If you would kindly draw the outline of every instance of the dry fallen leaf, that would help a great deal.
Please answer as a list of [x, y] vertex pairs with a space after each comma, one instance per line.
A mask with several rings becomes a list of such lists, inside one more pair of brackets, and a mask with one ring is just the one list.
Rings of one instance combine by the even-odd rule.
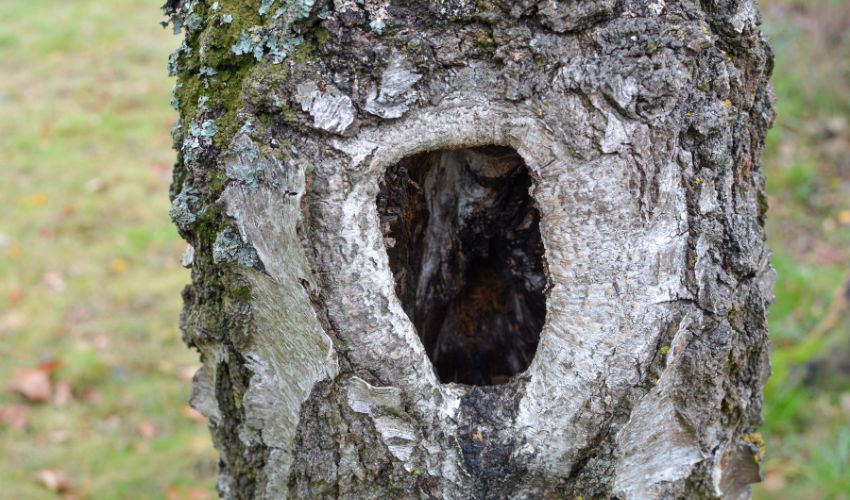
[[53, 492], [66, 492], [69, 488], [69, 483], [67, 475], [61, 471], [53, 469], [45, 469], [37, 472], [37, 477], [43, 485]]
[[38, 402], [44, 402], [50, 399], [52, 391], [52, 386], [47, 372], [40, 369], [19, 368], [15, 370], [13, 377], [7, 386], [9, 390], [20, 394], [31, 401]]
[[49, 271], [44, 273], [42, 280], [43, 284], [52, 290], [58, 292], [62, 292], [65, 288], [65, 280], [61, 273], [57, 272]]
[[161, 180], [170, 180], [171, 178], [172, 166], [168, 163], [157, 163], [151, 166], [151, 171], [154, 177]]
[[193, 381], [194, 376], [198, 369], [198, 367], [194, 366], [186, 366], [178, 369], [177, 375], [180, 380], [187, 381]]
[[846, 225], [850, 224], [850, 210], [843, 210], [839, 212], [838, 216], [838, 220], [841, 224]]
[[115, 258], [110, 262], [110, 266], [113, 271], [117, 273], [121, 273], [125, 272], [128, 268], [128, 264], [126, 260], [121, 258]]
[[167, 360], [160, 360], [157, 364], [157, 368], [159, 372], [166, 374], [170, 374], [174, 368], [174, 364]]
[[206, 418], [200, 413], [194, 409], [187, 405], [183, 407], [181, 412], [184, 416], [189, 418], [196, 422], [201, 423], [206, 422]]
[[0, 335], [14, 332], [25, 324], [26, 318], [22, 313], [16, 311], [12, 311], [0, 317]]
[[166, 500], [205, 500], [213, 498], [212, 492], [201, 488], [193, 487], [189, 488], [171, 487], [166, 490]]
[[782, 490], [787, 486], [787, 482], [781, 471], [776, 471], [771, 471], [765, 474], [762, 484], [763, 488], [768, 491], [773, 492], [778, 492]]
[[72, 389], [70, 383], [66, 381], [60, 381], [56, 384], [52, 400], [53, 404], [59, 407], [63, 407], [73, 402], [73, 398]]
[[64, 207], [63, 206], [62, 213], [63, 217], [69, 217], [74, 215], [77, 211], [77, 207], [73, 204], [69, 204]]
[[100, 404], [103, 400], [103, 396], [98, 390], [94, 389], [86, 389], [82, 395], [82, 399], [89, 404], [96, 405]]
[[22, 255], [23, 251], [21, 245], [17, 243], [13, 243], [9, 248], [8, 253], [9, 257], [13, 259], [17, 259], [18, 258]]
[[97, 334], [92, 340], [92, 344], [96, 350], [103, 352], [103, 351], [107, 351], [111, 348], [112, 344], [112, 340], [108, 335], [104, 334]]
[[93, 178], [85, 183], [84, 187], [85, 191], [89, 193], [93, 193], [98, 192], [104, 189], [105, 183], [103, 179], [97, 178]]
[[61, 364], [60, 360], [56, 358], [52, 358], [39, 363], [38, 370], [42, 371], [48, 374], [51, 374], [57, 370]]
[[83, 323], [91, 319], [93, 315], [91, 308], [85, 305], [76, 305], [65, 311], [62, 316], [62, 321], [67, 324], [76, 325]]
[[15, 431], [22, 431], [26, 426], [29, 421], [30, 411], [27, 406], [20, 404], [9, 404], [11, 405], [0, 406], [0, 423], [7, 425]]
[[56, 430], [52, 431], [48, 434], [49, 439], [51, 443], [58, 444], [66, 442], [70, 437], [70, 432], [66, 430], [60, 430]]
[[136, 428], [141, 437], [148, 440], [154, 438], [156, 435], [156, 428], [150, 420], [144, 419], [137, 423]]

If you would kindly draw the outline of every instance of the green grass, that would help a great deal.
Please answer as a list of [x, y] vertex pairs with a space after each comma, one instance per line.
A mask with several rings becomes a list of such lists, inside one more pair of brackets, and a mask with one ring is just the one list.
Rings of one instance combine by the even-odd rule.
[[[850, 356], [850, 314], [840, 297], [850, 270], [850, 195], [850, 135], [847, 118], [850, 114], [850, 38], [844, 36], [850, 24], [850, 6], [847, 1], [821, 0], [806, 2], [771, 0], [761, 2], [768, 35], [777, 53], [774, 81], [777, 98], [777, 123], [769, 135], [764, 158], [770, 204], [767, 232], [777, 274], [776, 300], [770, 311], [773, 374], [765, 389], [763, 434], [767, 443], [767, 456], [764, 465], [765, 481], [754, 489], [755, 498], [850, 498], [850, 382], [848, 368], [834, 369], [835, 361]], [[829, 368], [817, 377], [811, 377], [812, 369], [824, 361]]]
[[[177, 116], [169, 107], [171, 82], [165, 75], [165, 60], [180, 41], [159, 27], [161, 0], [49, 0], [3, 0], [0, 5], [0, 202], [6, 210], [0, 226], [0, 387], [19, 369], [36, 367], [41, 361], [59, 360], [52, 382], [70, 384], [74, 400], [62, 407], [52, 403], [31, 404], [28, 423], [22, 431], [0, 424], [0, 498], [54, 498], [35, 476], [43, 468], [67, 472], [74, 495], [92, 498], [187, 498], [213, 492], [216, 459], [205, 425], [183, 415], [190, 385], [185, 374], [198, 363], [196, 354], [183, 347], [178, 330], [179, 292], [190, 276], [176, 264], [183, 245], [167, 217], [167, 191], [172, 161], [170, 130]], [[779, 116], [764, 155], [770, 201], [768, 235], [777, 271], [776, 300], [770, 314], [774, 374], [766, 389], [763, 433], [767, 441], [766, 482], [754, 489], [758, 498], [850, 498], [850, 386], [848, 374], [834, 369], [811, 381], [806, 377], [813, 362], [850, 355], [848, 310], [836, 309], [835, 297], [850, 269], [850, 223], [841, 217], [850, 207], [850, 37], [850, 8], [844, 0], [766, 0], [762, 2], [768, 34], [777, 53], [776, 86]], [[0, 406], [22, 403], [21, 397], [0, 388]]]
[[[0, 382], [4, 387], [17, 368], [32, 368], [42, 361], [54, 359], [61, 363], [52, 376], [54, 383], [69, 383], [74, 400], [63, 407], [49, 402], [32, 405], [28, 426], [20, 431], [0, 425], [0, 498], [51, 498], [55, 496], [35, 479], [39, 469], [59, 469], [68, 475], [72, 492], [84, 498], [178, 498], [198, 493], [196, 487], [213, 493], [216, 457], [205, 425], [183, 415], [190, 386], [186, 376], [198, 358], [181, 343], [178, 328], [181, 289], [190, 276], [176, 263], [183, 246], [169, 220], [167, 191], [174, 154], [170, 149], [170, 129], [176, 117], [168, 105], [172, 82], [166, 77], [165, 60], [179, 41], [158, 25], [160, 1], [114, 0], [37, 1], [5, 0], [0, 3], [0, 62], [3, 66], [0, 85], [0, 199], [7, 212], [0, 220], [0, 343]], [[5, 390], [0, 393], [0, 405], [21, 403], [24, 399]]]

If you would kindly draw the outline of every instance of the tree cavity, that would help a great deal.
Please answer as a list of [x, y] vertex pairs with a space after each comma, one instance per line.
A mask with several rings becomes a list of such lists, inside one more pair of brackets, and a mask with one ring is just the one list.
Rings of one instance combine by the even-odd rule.
[[421, 153], [411, 156], [388, 168], [381, 182], [377, 205], [385, 245], [396, 286], [396, 293], [417, 331], [441, 381], [475, 385], [504, 384], [510, 377], [526, 370], [534, 356], [546, 315], [545, 298], [546, 278], [543, 261], [544, 249], [539, 230], [539, 211], [529, 192], [532, 182], [528, 169], [519, 155], [511, 148], [487, 146]]

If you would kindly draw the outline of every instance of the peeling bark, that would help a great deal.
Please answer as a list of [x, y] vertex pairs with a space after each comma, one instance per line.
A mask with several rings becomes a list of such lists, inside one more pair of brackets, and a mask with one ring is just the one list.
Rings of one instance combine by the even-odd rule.
[[765, 315], [774, 279], [764, 241], [765, 195], [759, 155], [774, 114], [769, 83], [773, 55], [758, 30], [758, 13], [752, 0], [410, 1], [179, 0], [165, 6], [185, 40], [170, 60], [180, 121], [173, 134], [177, 151], [170, 215], [189, 245], [181, 262], [193, 271], [181, 322], [185, 341], [202, 355], [190, 403], [208, 418], [220, 459], [219, 493], [225, 498], [380, 498], [747, 498], [764, 449], [755, 431], [761, 420], [761, 388], [769, 372]]

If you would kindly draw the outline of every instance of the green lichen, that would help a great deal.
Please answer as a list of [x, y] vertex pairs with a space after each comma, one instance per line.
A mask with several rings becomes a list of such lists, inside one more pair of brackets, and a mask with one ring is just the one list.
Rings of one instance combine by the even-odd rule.
[[262, 0], [261, 4], [258, 11], [259, 15], [263, 16], [268, 12], [275, 0]]
[[[248, 54], [253, 52], [252, 44], [257, 42], [252, 42], [251, 38], [248, 31], [243, 30], [240, 33], [239, 41], [231, 46], [231, 51], [236, 55]], [[260, 48], [262, 45], [260, 43]], [[259, 60], [259, 56], [257, 59]]]
[[181, 123], [185, 129], [190, 130], [207, 111], [217, 115], [213, 123], [207, 123], [208, 119], [202, 121], [197, 127], [203, 127], [207, 122], [206, 128], [202, 129], [205, 136], [213, 138], [215, 144], [220, 147], [226, 145], [242, 124], [236, 122], [236, 113], [241, 105], [239, 97], [243, 80], [250, 70], [249, 65], [220, 71], [216, 75], [205, 80], [200, 75], [182, 74], [181, 83], [175, 90], [175, 98], [181, 117]]
[[260, 183], [266, 176], [270, 167], [269, 162], [265, 157], [261, 156], [258, 147], [250, 139], [247, 135], [239, 135], [234, 140], [230, 148], [232, 156], [226, 163], [225, 171], [228, 178], [235, 180], [247, 185], [251, 192], [256, 192], [259, 188]]
[[386, 26], [384, 21], [380, 19], [377, 19], [370, 21], [369, 26], [372, 31], [378, 34], [382, 34]]
[[209, 138], [213, 137], [217, 132], [217, 128], [215, 124], [214, 120], [207, 119], [202, 122], [195, 128], [190, 128], [190, 133], [194, 136], [204, 137]]
[[181, 191], [174, 199], [169, 214], [172, 220], [180, 231], [186, 231], [197, 219], [197, 211], [201, 204], [198, 190], [190, 186], [184, 186]]
[[226, 263], [235, 263], [247, 267], [253, 267], [258, 261], [258, 257], [253, 247], [245, 243], [237, 231], [229, 226], [222, 231], [218, 233], [214, 242], [212, 250], [213, 263], [217, 264]]
[[[178, 228], [186, 230], [186, 236], [198, 252], [198, 269], [222, 262], [251, 266], [258, 262], [256, 253], [228, 223], [227, 219], [217, 206], [203, 201], [217, 199], [235, 175], [242, 173], [250, 180], [260, 182], [261, 172], [232, 172], [230, 178], [222, 165], [207, 165], [201, 169], [196, 163], [206, 159], [209, 148], [215, 156], [228, 149], [237, 133], [251, 134], [254, 127], [273, 126], [273, 117], [263, 115], [247, 128], [244, 108], [264, 96], [263, 105], [251, 109], [254, 114], [258, 109], [284, 117], [294, 115], [282, 93], [289, 72], [285, 66], [257, 65], [257, 59], [280, 60], [301, 43], [302, 35], [299, 23], [309, 17], [314, 1], [281, 2], [265, 2], [264, 15], [260, 13], [257, 2], [203, 2], [191, 0], [169, 13], [176, 30], [184, 33], [183, 45], [169, 58], [169, 73], [177, 78], [172, 102], [181, 115], [172, 135], [180, 153], [174, 176], [172, 215]], [[261, 45], [252, 47], [249, 55], [235, 55], [232, 47], [239, 43], [243, 33], [256, 33]], [[203, 191], [183, 187], [194, 176], [193, 172], [204, 172]], [[327, 41], [331, 36], [327, 31], [315, 30], [314, 39]]]

